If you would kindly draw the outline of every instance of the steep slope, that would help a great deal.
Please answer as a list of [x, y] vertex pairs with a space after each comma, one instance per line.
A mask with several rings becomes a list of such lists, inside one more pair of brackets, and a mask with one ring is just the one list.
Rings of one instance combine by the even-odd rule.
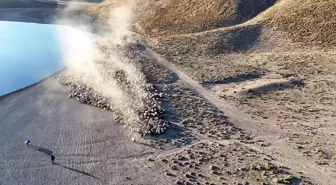
[[93, 7], [88, 10], [88, 14], [92, 16], [97, 16], [102, 19], [108, 19], [110, 15], [110, 11], [115, 7], [127, 4], [133, 4], [134, 9], [133, 24], [136, 24], [142, 33], [153, 36], [164, 35], [170, 35], [186, 33], [194, 33], [222, 27], [230, 26], [242, 23], [250, 19], [274, 4], [276, 0], [215, 0], [161, 0], [157, 1], [153, 0], [133, 2], [123, 2], [116, 0], [105, 0], [102, 4]]

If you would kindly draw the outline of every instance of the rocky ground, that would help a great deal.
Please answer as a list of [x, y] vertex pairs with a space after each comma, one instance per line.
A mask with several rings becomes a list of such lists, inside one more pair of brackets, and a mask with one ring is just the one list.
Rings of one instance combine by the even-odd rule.
[[[254, 47], [250, 51], [243, 53], [224, 52], [225, 54], [204, 55], [207, 48], [200, 45], [198, 47], [189, 42], [178, 44], [168, 44], [161, 50], [162, 44], [155, 45], [161, 41], [153, 43], [155, 49], [189, 76], [200, 83], [204, 87], [210, 90], [227, 103], [234, 107], [242, 113], [246, 113], [251, 119], [267, 124], [265, 132], [278, 129], [285, 133], [280, 136], [288, 145], [317, 165], [325, 165], [333, 167], [335, 163], [334, 157], [335, 153], [334, 125], [336, 109], [335, 88], [335, 68], [336, 64], [334, 59], [335, 53], [331, 50], [294, 49], [289, 45], [287, 49], [276, 47], [268, 49]], [[186, 50], [189, 44], [197, 50]], [[165, 43], [168, 39], [163, 39]], [[261, 43], [267, 45], [269, 43]]]

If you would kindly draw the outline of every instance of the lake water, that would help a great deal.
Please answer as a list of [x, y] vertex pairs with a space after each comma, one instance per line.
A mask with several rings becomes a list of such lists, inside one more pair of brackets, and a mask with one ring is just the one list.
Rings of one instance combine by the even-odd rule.
[[0, 96], [20, 89], [40, 81], [45, 78], [59, 71], [69, 64], [70, 58], [77, 57], [84, 53], [85, 51], [98, 36], [91, 33], [67, 26], [44, 24], [28, 23], [16, 22], [0, 21]]

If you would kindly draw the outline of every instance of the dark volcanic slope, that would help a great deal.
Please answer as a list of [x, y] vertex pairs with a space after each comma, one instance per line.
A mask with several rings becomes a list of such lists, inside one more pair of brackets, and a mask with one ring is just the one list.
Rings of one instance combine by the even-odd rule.
[[[68, 90], [60, 85], [55, 79], [50, 78], [24, 91], [15, 93], [0, 99], [0, 146], [1, 150], [0, 165], [0, 184], [32, 184], [36, 185], [49, 183], [56, 184], [127, 184], [136, 182], [136, 184], [166, 184], [165, 179], [161, 178], [163, 174], [161, 167], [154, 167], [155, 171], [151, 170], [149, 166], [144, 164], [140, 156], [152, 153], [155, 149], [131, 141], [132, 135], [111, 119], [113, 113], [82, 104], [77, 101], [67, 98]], [[56, 157], [56, 161], [60, 165], [52, 165], [48, 155], [52, 152]], [[34, 147], [27, 148], [23, 141], [29, 137]], [[126, 175], [132, 179], [125, 180]], [[41, 148], [36, 151], [35, 146]], [[45, 87], [54, 87], [51, 90]]]

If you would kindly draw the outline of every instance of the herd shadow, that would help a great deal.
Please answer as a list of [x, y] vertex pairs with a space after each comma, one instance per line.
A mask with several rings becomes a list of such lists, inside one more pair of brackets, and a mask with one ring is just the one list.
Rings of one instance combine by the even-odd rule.
[[156, 136], [156, 138], [161, 139], [177, 139], [181, 138], [181, 133], [183, 132], [183, 128], [176, 124], [173, 124], [181, 121], [181, 120], [173, 106], [169, 100], [165, 100], [167, 101], [163, 101], [163, 107], [165, 110], [165, 120], [169, 122], [170, 122], [170, 127], [167, 131], [166, 133]]
[[249, 95], [260, 95], [271, 92], [283, 90], [288, 89], [290, 89], [302, 87], [306, 85], [306, 83], [302, 81], [296, 80], [295, 81], [291, 81], [278, 83], [272, 83], [254, 88], [250, 89], [246, 92], [248, 96]]
[[[305, 82], [301, 80], [290, 80], [292, 81], [276, 82], [270, 83], [253, 88], [249, 88], [245, 91], [238, 93], [240, 95], [255, 96], [259, 96], [266, 93], [288, 89], [298, 88], [306, 86]], [[217, 85], [228, 85], [232, 83], [239, 83], [247, 81], [261, 79], [264, 74], [262, 71], [253, 71], [253, 72], [242, 74], [237, 75], [228, 77], [221, 80], [213, 81], [206, 81], [200, 84], [203, 86], [208, 87], [209, 87]]]
[[173, 72], [171, 74], [171, 80], [170, 84], [173, 83], [177, 82], [179, 79], [179, 77], [177, 73]]
[[182, 137], [181, 133], [184, 131], [184, 128], [176, 124], [172, 123], [170, 123], [170, 127], [169, 128], [165, 133], [157, 135], [150, 136], [147, 138], [154, 140], [166, 139], [170, 140], [183, 138]]
[[261, 78], [262, 74], [262, 72], [256, 71], [245, 74], [241, 74], [233, 76], [228, 77], [221, 80], [213, 81], [206, 81], [201, 84], [205, 86], [213, 85], [224, 84], [237, 83], [250, 80]]

